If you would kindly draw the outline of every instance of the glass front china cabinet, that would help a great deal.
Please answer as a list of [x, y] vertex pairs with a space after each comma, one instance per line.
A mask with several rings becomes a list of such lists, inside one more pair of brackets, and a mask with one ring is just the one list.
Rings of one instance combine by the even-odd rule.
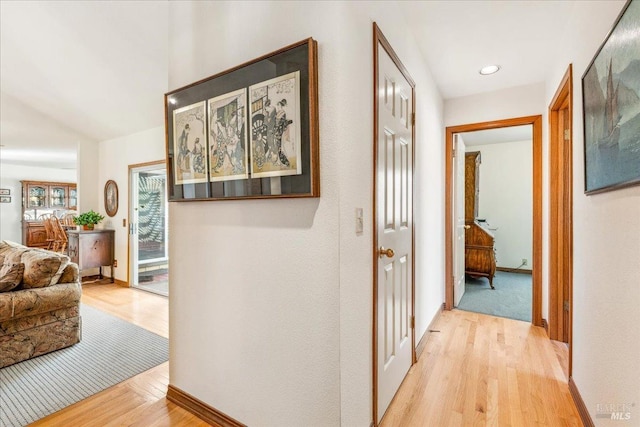
[[47, 237], [42, 220], [47, 217], [54, 216], [61, 218], [70, 211], [73, 213], [77, 206], [77, 187], [75, 183], [46, 182], [42, 181], [21, 181], [23, 198], [22, 202], [23, 212], [22, 229], [23, 227], [23, 244], [27, 246], [38, 247], [47, 247]]

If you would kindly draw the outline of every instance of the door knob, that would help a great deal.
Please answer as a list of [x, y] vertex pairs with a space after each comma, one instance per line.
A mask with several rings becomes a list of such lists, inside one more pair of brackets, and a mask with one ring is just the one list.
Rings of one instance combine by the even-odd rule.
[[391, 249], [390, 248], [386, 249], [385, 248], [381, 246], [379, 249], [378, 254], [380, 258], [382, 258], [386, 255], [388, 258], [392, 258], [395, 254], [395, 252]]
[[471, 226], [469, 225], [464, 225], [464, 228], [467, 230], [471, 228]]

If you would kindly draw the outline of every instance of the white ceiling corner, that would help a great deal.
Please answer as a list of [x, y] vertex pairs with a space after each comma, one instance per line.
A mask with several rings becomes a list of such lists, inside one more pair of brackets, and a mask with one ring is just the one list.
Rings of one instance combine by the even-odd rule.
[[[556, 45], [558, 39], [564, 38], [564, 31], [576, 0], [559, 1], [417, 1], [399, 2], [444, 99], [453, 98], [543, 82], [554, 59], [550, 47]], [[502, 68], [498, 73], [487, 76], [480, 76], [479, 69], [488, 64], [497, 64]]]
[[[3, 145], [1, 161], [11, 162], [27, 149], [43, 159], [30, 159], [41, 163], [58, 157], [41, 150], [45, 145], [74, 163], [77, 144], [82, 140], [102, 141], [160, 126], [164, 123], [162, 95], [167, 91], [168, 71], [167, 2], [94, 2], [88, 1], [66, 2], [56, 1], [4, 2], [0, 3], [0, 89], [2, 96], [0, 139]], [[27, 116], [17, 119], [16, 110]]]

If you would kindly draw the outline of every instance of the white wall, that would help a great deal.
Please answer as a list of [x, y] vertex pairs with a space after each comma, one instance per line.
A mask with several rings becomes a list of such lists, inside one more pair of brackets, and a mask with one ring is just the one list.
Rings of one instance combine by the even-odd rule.
[[37, 180], [59, 182], [76, 182], [76, 170], [27, 166], [0, 163], [0, 188], [11, 190], [11, 203], [0, 203], [0, 240], [10, 240], [18, 243], [22, 243], [22, 189], [21, 180]]
[[[638, 283], [640, 271], [640, 186], [591, 196], [584, 195], [583, 136], [581, 77], [612, 25], [625, 2], [581, 2], [570, 18], [566, 40], [555, 49], [560, 55], [548, 78], [545, 104], [549, 104], [569, 64], [573, 63], [574, 112], [573, 118], [574, 223], [573, 378], [597, 426], [638, 425], [640, 418], [640, 309], [640, 287]], [[634, 403], [630, 420], [626, 422], [596, 418], [597, 404], [627, 404]]]
[[479, 218], [486, 218], [494, 232], [498, 267], [513, 268], [520, 266], [523, 258], [529, 260], [525, 269], [531, 269], [532, 251], [532, 234], [533, 220], [532, 203], [533, 173], [532, 140], [479, 145], [468, 147], [466, 151], [481, 151], [480, 177]]
[[[165, 159], [165, 138], [164, 127], [158, 127], [127, 136], [100, 142], [99, 147], [99, 178], [96, 190], [100, 196], [99, 211], [106, 219], [101, 223], [100, 228], [115, 229], [115, 255], [118, 265], [115, 269], [115, 278], [126, 282], [128, 277], [128, 229], [129, 205], [128, 201], [129, 181], [128, 173], [130, 165], [156, 161]], [[113, 217], [109, 217], [106, 213], [104, 205], [104, 186], [108, 180], [114, 180], [118, 187], [119, 198], [117, 214]], [[127, 226], [123, 226], [123, 219], [127, 220]], [[105, 274], [110, 274], [108, 268]]]
[[[368, 426], [371, 421], [372, 176], [372, 21], [376, 19], [417, 82], [417, 191], [422, 192], [423, 202], [417, 206], [417, 248], [426, 262], [417, 272], [421, 315], [419, 337], [443, 301], [443, 242], [442, 109], [440, 97], [413, 41], [393, 7], [386, 4], [321, 2], [289, 3], [280, 2], [171, 3], [169, 87], [176, 88], [221, 71], [312, 35], [319, 43], [319, 83], [321, 178], [321, 199], [174, 203], [170, 204], [170, 290], [171, 384], [249, 425]], [[365, 233], [355, 235], [354, 208], [365, 208]]]
[[103, 201], [103, 197], [100, 186], [98, 173], [99, 171], [99, 146], [97, 142], [90, 141], [86, 141], [78, 144], [78, 153], [77, 157], [78, 161], [77, 171], [78, 181], [78, 212], [80, 213], [92, 210], [98, 212]]
[[529, 85], [516, 87], [502, 90], [463, 97], [448, 99], [444, 101], [444, 118], [445, 126], [452, 126], [518, 117], [543, 114], [546, 109], [544, 102], [545, 85], [543, 81]]

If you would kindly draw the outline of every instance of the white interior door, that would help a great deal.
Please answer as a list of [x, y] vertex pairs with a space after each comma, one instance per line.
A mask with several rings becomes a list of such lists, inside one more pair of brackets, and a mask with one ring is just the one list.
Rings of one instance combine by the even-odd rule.
[[454, 250], [454, 306], [458, 305], [465, 291], [465, 144], [461, 135], [455, 133], [454, 138], [454, 145], [455, 155], [453, 164], [454, 166], [454, 187], [453, 208], [454, 216], [453, 220], [454, 224], [454, 231], [453, 236], [454, 242], [453, 246]]
[[412, 127], [413, 89], [385, 50], [378, 44], [378, 126], [376, 182], [378, 254], [377, 279], [377, 418], [379, 423], [412, 363], [412, 287], [413, 253], [412, 246], [413, 224], [412, 210], [413, 198], [413, 150]]

